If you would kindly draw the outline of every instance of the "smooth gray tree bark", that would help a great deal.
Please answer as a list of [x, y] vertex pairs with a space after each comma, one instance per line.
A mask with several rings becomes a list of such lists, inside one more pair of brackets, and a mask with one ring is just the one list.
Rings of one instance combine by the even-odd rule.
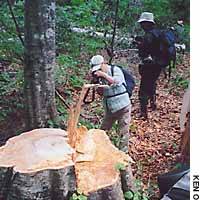
[[27, 129], [29, 130], [35, 128], [43, 127], [47, 127], [48, 120], [54, 121], [56, 116], [55, 97], [54, 69], [55, 63], [55, 0], [26, 0], [25, 3], [25, 60], [24, 75], [25, 81], [24, 88], [25, 100], [27, 111]]

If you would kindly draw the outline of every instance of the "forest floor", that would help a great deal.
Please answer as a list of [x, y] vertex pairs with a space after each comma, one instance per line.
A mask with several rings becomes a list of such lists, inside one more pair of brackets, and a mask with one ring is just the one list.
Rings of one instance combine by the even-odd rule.
[[[190, 66], [189, 59], [189, 55], [180, 55], [179, 62], [173, 70], [170, 82], [161, 73], [157, 86], [156, 96], [157, 108], [155, 111], [148, 110], [148, 121], [138, 120], [136, 117], [139, 112], [138, 87], [135, 90], [132, 113], [132, 123], [130, 129], [131, 134], [130, 139], [130, 148], [129, 152], [134, 161], [132, 168], [136, 179], [140, 180], [139, 185], [139, 190], [144, 191], [153, 200], [158, 199], [157, 177], [160, 174], [168, 172], [173, 169], [180, 167], [180, 164], [178, 159], [180, 152], [180, 141], [181, 135], [180, 130], [179, 119], [181, 108], [183, 95], [185, 91], [184, 87], [186, 83], [185, 80], [189, 80], [189, 72]], [[136, 79], [139, 80], [138, 67], [133, 65], [135, 72]]]
[[[177, 159], [180, 152], [180, 141], [181, 135], [180, 131], [179, 118], [182, 102], [183, 95], [189, 79], [190, 63], [189, 54], [179, 56], [178, 63], [172, 73], [172, 77], [170, 83], [165, 79], [163, 74], [160, 76], [157, 87], [157, 110], [148, 112], [149, 117], [148, 121], [139, 120], [135, 117], [139, 112], [138, 90], [140, 77], [139, 77], [137, 65], [132, 60], [133, 57], [130, 52], [126, 52], [120, 55], [113, 62], [122, 64], [126, 63], [134, 73], [136, 78], [136, 86], [132, 102], [132, 119], [130, 129], [130, 140], [129, 153], [134, 162], [132, 165], [133, 172], [137, 182], [138, 189], [148, 195], [149, 199], [155, 200], [158, 199], [158, 194], [157, 179], [158, 175], [169, 171], [179, 166], [180, 164]], [[0, 145], [4, 145], [7, 139], [16, 135], [23, 131], [25, 118], [23, 109], [19, 108], [23, 101], [23, 96], [14, 91], [8, 96], [4, 96], [0, 102], [0, 111], [6, 108], [14, 111], [8, 115], [5, 120], [0, 120]], [[83, 119], [85, 115], [86, 120], [98, 126], [101, 122], [103, 115], [103, 110], [101, 104], [101, 100], [100, 100], [88, 106], [84, 106]], [[113, 142], [117, 142], [115, 135], [111, 135], [111, 139], [116, 140]], [[1, 65], [0, 68], [4, 69]]]

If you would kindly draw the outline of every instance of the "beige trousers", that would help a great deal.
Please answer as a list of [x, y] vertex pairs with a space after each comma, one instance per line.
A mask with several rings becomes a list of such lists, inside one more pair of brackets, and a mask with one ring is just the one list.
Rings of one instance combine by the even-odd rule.
[[118, 121], [119, 128], [118, 132], [120, 137], [119, 149], [127, 153], [128, 153], [129, 135], [129, 128], [131, 120], [131, 104], [124, 108], [114, 113], [108, 112], [105, 113], [105, 118], [104, 116], [103, 122], [101, 128], [103, 130], [107, 131], [111, 129], [114, 122]]

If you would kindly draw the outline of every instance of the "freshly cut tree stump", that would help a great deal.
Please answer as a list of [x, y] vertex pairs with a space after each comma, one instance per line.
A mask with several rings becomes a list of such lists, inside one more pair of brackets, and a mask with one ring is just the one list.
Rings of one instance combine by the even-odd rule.
[[82, 127], [77, 129], [78, 134], [76, 146], [76, 152], [67, 143], [66, 132], [59, 129], [38, 129], [24, 133], [19, 136], [14, 137], [9, 140], [6, 145], [0, 148], [0, 199], [11, 200], [42, 200], [69, 199], [69, 196], [77, 189], [92, 200], [102, 200], [107, 199], [120, 200], [124, 199], [119, 169], [116, 168], [119, 163], [127, 166], [131, 159], [124, 153], [116, 148], [110, 141], [104, 130], [92, 129], [88, 131], [85, 127]]
[[0, 199], [19, 200], [29, 200], [42, 199], [46, 200], [55, 199], [64, 199], [71, 192], [76, 191], [76, 185], [74, 169], [74, 163], [72, 160], [72, 154], [74, 151], [67, 143], [66, 132], [59, 129], [37, 129], [32, 131], [24, 133], [19, 136], [14, 137], [9, 140], [6, 145], [0, 148]]
[[[79, 101], [75, 109], [71, 109], [68, 124], [68, 128], [67, 132], [63, 130], [47, 128], [33, 130], [12, 138], [8, 140], [6, 144], [0, 148], [0, 200], [69, 200], [73, 192], [80, 191], [90, 200], [124, 200], [123, 194], [127, 189], [130, 184], [129, 173], [127, 177], [126, 171], [130, 172], [130, 166], [131, 158], [123, 152], [118, 150], [111, 142], [106, 134], [103, 130], [95, 129], [88, 130], [82, 126], [77, 128], [78, 119], [80, 114], [82, 100], [87, 88], [83, 88]], [[124, 167], [122, 173], [119, 169], [119, 165]]]

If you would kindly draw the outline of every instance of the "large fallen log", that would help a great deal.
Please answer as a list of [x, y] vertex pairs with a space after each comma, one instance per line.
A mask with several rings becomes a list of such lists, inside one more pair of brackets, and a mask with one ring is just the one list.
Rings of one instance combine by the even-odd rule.
[[[131, 161], [130, 157], [123, 152], [118, 150], [111, 142], [106, 134], [103, 130], [94, 129], [88, 130], [84, 127], [77, 128], [78, 117], [80, 113], [80, 107], [81, 99], [76, 108], [71, 110], [70, 120], [68, 122], [68, 131], [46, 128], [33, 130], [12, 138], [8, 140], [6, 144], [0, 148], [0, 199], [7, 200], [67, 200], [76, 191], [80, 191], [90, 200], [105, 200], [107, 199], [120, 200], [124, 199], [123, 195], [124, 189], [129, 184], [127, 179], [123, 179], [125, 170], [121, 173], [117, 167], [120, 163], [127, 170]], [[81, 96], [85, 95], [83, 91]]]

